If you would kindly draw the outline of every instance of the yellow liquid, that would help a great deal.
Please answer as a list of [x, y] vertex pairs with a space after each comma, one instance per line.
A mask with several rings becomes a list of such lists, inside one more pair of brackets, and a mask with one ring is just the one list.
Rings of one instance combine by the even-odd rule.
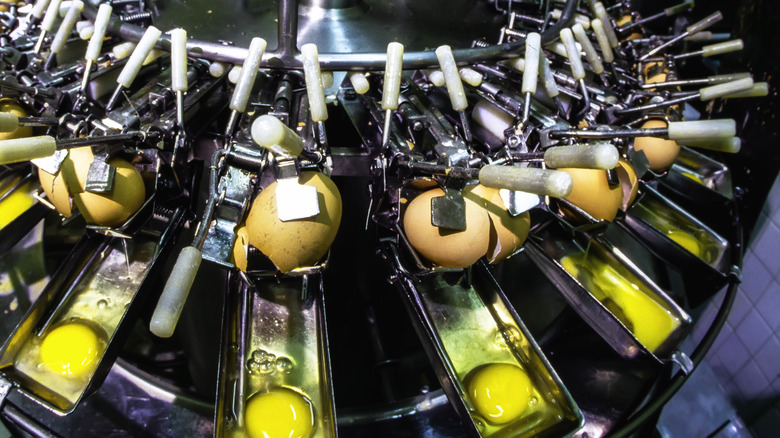
[[620, 320], [649, 351], [654, 352], [674, 331], [681, 324], [678, 319], [658, 301], [651, 296], [651, 292], [643, 288], [638, 280], [628, 278], [593, 250], [587, 255], [583, 254], [565, 257], [560, 261], [563, 268], [577, 280], [616, 317]]
[[[16, 189], [4, 199], [0, 203], [0, 230], [6, 226], [35, 204], [35, 199], [30, 195], [34, 183], [28, 182]], [[11, 181], [3, 181], [8, 183], [5, 189], [0, 190], [0, 195], [4, 194], [21, 179], [17, 178]]]
[[467, 389], [469, 397], [477, 412], [490, 423], [497, 424], [507, 424], [520, 418], [537, 400], [534, 395], [533, 385], [527, 373], [517, 365], [502, 363], [494, 363], [477, 368], [467, 380]]

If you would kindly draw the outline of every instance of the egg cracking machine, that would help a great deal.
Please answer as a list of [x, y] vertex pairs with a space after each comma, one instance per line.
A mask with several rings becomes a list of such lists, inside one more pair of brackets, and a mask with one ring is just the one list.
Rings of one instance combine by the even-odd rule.
[[[13, 295], [25, 295], [0, 354], [3, 419], [13, 431], [39, 436], [118, 431], [156, 435], [305, 436], [422, 434], [508, 436], [627, 433], [647, 423], [701, 359], [728, 310], [739, 275], [740, 238], [732, 223], [692, 214], [697, 204], [733, 215], [735, 202], [728, 168], [717, 159], [742, 147], [733, 119], [700, 120], [701, 102], [766, 96], [769, 87], [747, 73], [720, 71], [690, 79], [681, 78], [686, 66], [742, 49], [742, 42], [708, 30], [723, 18], [719, 12], [692, 21], [688, 2], [643, 15], [628, 3], [500, 1], [448, 5], [481, 25], [452, 36], [433, 15], [437, 7], [349, 1], [303, 3], [281, 0], [276, 14], [260, 1], [237, 4], [277, 34], [255, 36], [246, 17], [232, 17], [246, 33], [228, 42], [219, 34], [219, 12], [211, 4], [131, 1], [93, 2], [4, 3], [1, 78], [2, 243]], [[693, 323], [688, 312], [726, 284], [731, 286], [712, 331], [689, 357], [678, 347]], [[405, 12], [411, 24], [398, 26], [404, 34], [351, 40], [365, 22], [374, 26]], [[201, 20], [179, 28], [200, 7], [202, 16], [215, 15], [217, 30]], [[107, 419], [103, 404], [114, 405], [123, 421]], [[440, 25], [432, 39], [414, 24]], [[341, 23], [318, 35], [317, 23]], [[436, 46], [436, 50], [408, 50], [409, 45]]]

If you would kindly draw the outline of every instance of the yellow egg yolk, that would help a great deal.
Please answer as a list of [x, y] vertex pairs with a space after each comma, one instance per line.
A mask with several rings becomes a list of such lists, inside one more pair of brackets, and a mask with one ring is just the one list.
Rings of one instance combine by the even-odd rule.
[[97, 363], [101, 348], [100, 341], [94, 330], [82, 323], [69, 323], [57, 327], [46, 335], [41, 345], [40, 352], [40, 362], [56, 373], [66, 375], [81, 376], [93, 371]]
[[514, 364], [496, 363], [478, 368], [467, 383], [468, 395], [478, 414], [482, 416], [489, 422], [495, 424], [507, 424], [517, 419], [532, 405], [533, 387], [530, 379], [524, 370]]
[[582, 283], [594, 297], [604, 304], [649, 351], [654, 352], [673, 332], [680, 325], [680, 321], [676, 318], [665, 308], [641, 289], [626, 278], [613, 267], [598, 258], [592, 259], [579, 256], [567, 256], [562, 259], [561, 264], [563, 268]]
[[255, 394], [248, 401], [245, 414], [246, 431], [251, 438], [307, 438], [311, 436], [314, 429], [314, 415], [312, 405], [304, 395], [290, 389], [282, 388], [275, 388], [268, 392]]
[[701, 257], [703, 253], [700, 242], [693, 236], [683, 231], [671, 230], [667, 232], [667, 236], [685, 249], [698, 257]]

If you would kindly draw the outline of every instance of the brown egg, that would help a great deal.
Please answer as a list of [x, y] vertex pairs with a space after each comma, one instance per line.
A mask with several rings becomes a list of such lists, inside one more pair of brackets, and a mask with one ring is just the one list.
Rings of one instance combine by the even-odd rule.
[[[94, 193], [85, 191], [75, 194], [74, 201], [87, 223], [100, 226], [119, 226], [129, 218], [143, 205], [146, 193], [142, 176], [134, 166], [122, 158], [113, 158], [108, 161], [108, 164], [117, 168], [112, 190], [106, 193]], [[74, 184], [69, 184], [69, 189], [73, 189]]]
[[633, 203], [636, 197], [638, 191], [639, 181], [636, 173], [630, 163], [622, 159], [618, 163], [617, 171], [623, 193], [623, 198], [621, 206], [621, 210], [626, 211]]
[[500, 193], [500, 189], [490, 188], [478, 184], [464, 189], [464, 197], [477, 203], [487, 210], [490, 221], [490, 237], [488, 249], [486, 256], [489, 263], [494, 264], [504, 260], [514, 253], [522, 246], [526, 239], [530, 228], [530, 214], [525, 212], [517, 216], [511, 216], [507, 210]]
[[668, 71], [662, 62], [652, 62], [646, 64], [643, 70], [643, 72], [645, 79], [645, 83], [649, 84], [665, 82], [667, 78]]
[[241, 224], [236, 231], [236, 240], [233, 247], [232, 254], [233, 262], [237, 268], [243, 272], [246, 272], [248, 263], [247, 257], [249, 241], [248, 232], [245, 224]]
[[274, 182], [262, 191], [253, 202], [246, 223], [250, 243], [266, 255], [283, 274], [299, 267], [313, 266], [325, 255], [336, 236], [340, 224], [342, 209], [342, 201], [338, 189], [331, 179], [322, 173], [309, 171], [300, 173], [299, 182], [304, 185], [317, 187], [320, 213], [314, 217], [283, 222], [277, 216], [276, 191], [279, 183]]
[[[0, 112], [12, 113], [18, 117], [26, 117], [30, 115], [14, 100], [5, 98], [6, 99], [0, 99]], [[28, 137], [32, 136], [32, 127], [26, 126], [19, 126], [14, 131], [8, 132], [0, 132], [0, 140], [4, 140]]]
[[39, 169], [38, 174], [40, 183], [45, 193], [47, 198], [54, 206], [59, 213], [66, 217], [70, 217], [72, 213], [73, 205], [71, 197], [66, 184], [64, 180], [62, 172], [58, 172], [55, 176], [41, 169]]
[[94, 155], [91, 147], [83, 147], [79, 148], [69, 149], [67, 158], [63, 162], [59, 173], [62, 175], [70, 193], [74, 195], [83, 191], [86, 185], [89, 169], [94, 159]]
[[[644, 152], [649, 162], [650, 169], [656, 172], [664, 172], [673, 164], [680, 152], [680, 146], [673, 140], [665, 140], [661, 138], [651, 137], [637, 137], [634, 141], [634, 149], [640, 151]], [[666, 128], [668, 125], [666, 121], [657, 119], [652, 119], [645, 122], [641, 127], [642, 129], [661, 128]]]
[[445, 230], [432, 225], [431, 212], [431, 200], [435, 197], [444, 196], [444, 190], [437, 188], [422, 193], [410, 202], [404, 214], [403, 221], [404, 230], [411, 245], [424, 257], [437, 266], [452, 268], [464, 268], [470, 266], [482, 257], [488, 250], [490, 238], [490, 219], [485, 210], [473, 200], [465, 198], [466, 212], [466, 230], [462, 231]]
[[621, 187], [611, 188], [608, 183], [606, 171], [597, 169], [562, 168], [557, 170], [565, 171], [571, 176], [573, 181], [571, 193], [565, 199], [583, 210], [596, 219], [611, 221], [615, 216], [622, 202], [623, 194]]
[[[625, 15], [618, 20], [617, 20], [616, 24], [621, 27], [629, 24], [633, 21], [633, 17], [630, 15]], [[638, 32], [633, 32], [630, 34], [625, 39], [624, 37], [624, 41], [630, 40], [637, 39], [641, 38], [641, 34]]]

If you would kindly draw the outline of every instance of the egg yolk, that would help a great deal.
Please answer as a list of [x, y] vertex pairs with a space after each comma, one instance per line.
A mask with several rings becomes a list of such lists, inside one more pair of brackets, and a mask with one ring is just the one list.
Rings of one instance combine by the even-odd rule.
[[496, 363], [480, 367], [469, 380], [467, 387], [469, 397], [477, 412], [489, 422], [495, 424], [506, 424], [518, 419], [533, 403], [533, 387], [530, 379], [524, 370], [514, 364]]
[[683, 231], [671, 230], [667, 232], [667, 236], [685, 249], [698, 257], [701, 257], [703, 253], [700, 242], [693, 236]]
[[47, 367], [56, 373], [66, 375], [81, 376], [93, 371], [97, 363], [100, 350], [100, 341], [94, 330], [82, 323], [69, 323], [58, 327], [47, 334], [42, 342], [40, 350], [40, 361]]
[[290, 389], [282, 388], [275, 388], [268, 392], [253, 395], [248, 401], [245, 414], [246, 431], [251, 438], [307, 438], [311, 436], [314, 429], [314, 415], [312, 405], [304, 395]]

